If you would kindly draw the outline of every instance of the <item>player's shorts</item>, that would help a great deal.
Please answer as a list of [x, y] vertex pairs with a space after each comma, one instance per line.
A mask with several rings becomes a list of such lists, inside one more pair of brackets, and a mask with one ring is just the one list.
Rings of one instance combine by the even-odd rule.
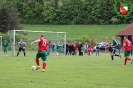
[[124, 54], [125, 57], [130, 56], [130, 51], [125, 51]]
[[8, 50], [8, 47], [4, 47], [3, 50], [5, 52], [9, 51]]
[[22, 49], [23, 53], [25, 50], [25, 48], [21, 47], [19, 47], [19, 53]]
[[111, 53], [114, 54], [115, 54], [116, 50], [114, 49], [112, 49]]
[[36, 58], [39, 59], [41, 57], [42, 60], [45, 61], [47, 60], [47, 51], [43, 50], [44, 51], [40, 51], [36, 54]]

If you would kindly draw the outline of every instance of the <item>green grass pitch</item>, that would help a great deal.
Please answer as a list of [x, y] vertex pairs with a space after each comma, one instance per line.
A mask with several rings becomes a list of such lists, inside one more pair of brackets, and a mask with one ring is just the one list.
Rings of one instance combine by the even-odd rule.
[[[11, 56], [11, 52], [9, 52], [8, 56], [4, 56], [3, 53], [0, 53], [0, 88], [132, 88], [132, 84], [133, 78], [132, 79], [133, 69], [132, 71], [133, 65], [132, 66], [128, 60], [127, 65], [128, 66], [123, 66], [124, 59], [122, 53], [122, 58], [116, 57], [114, 62], [111, 62], [111, 59], [108, 52], [107, 54], [104, 53], [100, 53], [100, 56], [96, 56], [95, 53], [90, 56], [84, 55], [86, 56], [63, 56], [65, 55], [57, 56], [48, 56], [47, 63], [47, 68], [45, 72], [42, 72], [41, 69], [40, 69], [36, 71], [32, 71], [31, 68], [32, 65], [36, 65], [34, 60], [36, 52], [31, 51], [27, 51], [27, 53], [26, 57], [24, 57], [22, 51], [18, 57], [13, 57]], [[42, 62], [40, 58], [40, 63], [42, 66]]]
[[[22, 25], [25, 27], [22, 29], [27, 30], [34, 30], [39, 31], [39, 30], [43, 31], [47, 31], [60, 32], [66, 32], [67, 40], [73, 40], [81, 38], [83, 35], [87, 35], [89, 38], [94, 37], [94, 39], [99, 38], [103, 38], [108, 37], [111, 42], [111, 40], [113, 35], [114, 35], [119, 31], [127, 26], [129, 24], [121, 24], [117, 25]], [[103, 40], [95, 40], [95, 42], [97, 42], [106, 41], [102, 39]]]

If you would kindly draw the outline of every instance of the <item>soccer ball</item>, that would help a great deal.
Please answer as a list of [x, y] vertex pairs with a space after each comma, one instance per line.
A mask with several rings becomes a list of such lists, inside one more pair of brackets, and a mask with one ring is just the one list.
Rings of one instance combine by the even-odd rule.
[[32, 71], [33, 70], [36, 70], [37, 67], [35, 66], [31, 66]]

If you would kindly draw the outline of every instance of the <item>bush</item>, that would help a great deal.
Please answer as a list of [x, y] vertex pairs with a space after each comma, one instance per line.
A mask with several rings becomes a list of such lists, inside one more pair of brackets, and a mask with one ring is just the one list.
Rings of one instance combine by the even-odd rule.
[[87, 36], [89, 35], [83, 35], [83, 37], [82, 35], [80, 39], [82, 43], [86, 43], [85, 42], [89, 43], [90, 41], [89, 37]]
[[9, 42], [9, 38], [7, 33], [5, 34], [4, 34], [0, 32], [0, 36], [2, 36], [2, 39], [3, 41], [6, 40]]

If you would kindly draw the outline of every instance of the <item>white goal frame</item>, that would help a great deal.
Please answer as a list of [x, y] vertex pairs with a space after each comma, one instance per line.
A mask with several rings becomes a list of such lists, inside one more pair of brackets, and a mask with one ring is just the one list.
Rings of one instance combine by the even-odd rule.
[[[56, 34], [56, 33], [61, 34], [59, 33], [64, 34], [64, 52], [63, 50], [65, 56], [66, 54], [66, 32], [60, 32], [46, 31], [39, 31], [25, 30], [9, 30], [13, 32], [13, 38], [14, 42], [13, 40], [13, 45], [11, 45], [12, 49], [12, 56], [15, 56], [15, 48], [14, 44], [16, 43], [15, 38], [16, 31], [17, 32], [28, 32], [41, 33], [47, 33], [45, 32], [49, 33]], [[8, 30], [8, 34], [9, 36], [9, 32]]]
[[0, 44], [0, 54], [2, 51], [2, 45], [3, 47], [2, 42], [2, 36], [0, 36], [0, 41], [1, 39]]

